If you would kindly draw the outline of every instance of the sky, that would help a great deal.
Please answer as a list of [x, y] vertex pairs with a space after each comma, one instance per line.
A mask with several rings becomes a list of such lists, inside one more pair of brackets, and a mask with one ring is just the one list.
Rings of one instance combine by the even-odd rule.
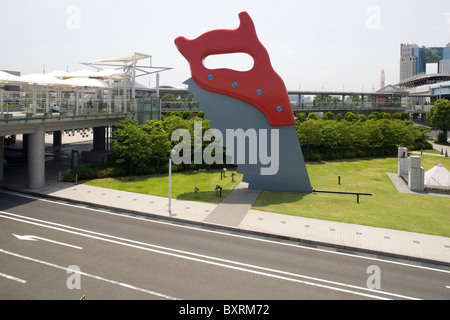
[[[218, 29], [236, 29], [239, 25], [238, 13], [246, 10], [253, 20], [259, 39], [269, 53], [273, 67], [284, 81], [288, 90], [321, 90], [370, 91], [379, 90], [381, 71], [385, 70], [387, 84], [395, 84], [399, 82], [400, 43], [415, 43], [421, 46], [434, 47], [443, 47], [450, 42], [450, 1], [446, 0], [340, 0], [317, 0], [313, 1], [285, 0], [270, 1], [262, 0], [158, 0], [130, 0], [126, 1], [108, 0], [22, 0], [12, 1], [0, 0], [0, 26], [2, 43], [0, 51], [0, 70], [20, 71], [22, 75], [60, 70], [76, 71], [89, 68], [79, 63], [129, 55], [136, 52], [152, 55], [153, 65], [174, 68], [160, 73], [160, 85], [184, 87], [183, 82], [191, 76], [188, 63], [175, 47], [173, 40], [179, 36], [193, 39], [208, 31]], [[221, 67], [238, 68], [244, 59], [237, 57], [214, 57]], [[155, 75], [138, 78], [138, 82], [152, 87], [156, 85]]]

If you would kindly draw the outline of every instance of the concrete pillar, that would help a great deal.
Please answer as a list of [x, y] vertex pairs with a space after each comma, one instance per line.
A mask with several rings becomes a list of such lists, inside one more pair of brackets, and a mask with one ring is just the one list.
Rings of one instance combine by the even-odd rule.
[[424, 191], [424, 169], [421, 165], [421, 158], [418, 156], [411, 156], [410, 159], [410, 167], [409, 172], [408, 187], [409, 187], [411, 191]]
[[26, 152], [28, 152], [28, 148], [29, 134], [23, 134], [22, 137], [23, 137], [22, 140], [22, 150]]
[[407, 175], [409, 174], [409, 169], [410, 161], [408, 157], [407, 148], [405, 148], [401, 146], [399, 146], [398, 151], [398, 176]]
[[45, 132], [44, 127], [37, 127], [34, 133], [28, 135], [28, 141], [28, 181], [30, 189], [36, 189], [41, 188], [45, 186]]
[[97, 127], [93, 128], [94, 135], [93, 140], [93, 151], [100, 152], [104, 152], [105, 150], [105, 142], [106, 136], [105, 131], [105, 127]]
[[60, 146], [62, 143], [62, 136], [61, 131], [54, 131], [53, 134], [53, 146]]
[[3, 181], [4, 177], [4, 137], [2, 136], [0, 136], [0, 181]]

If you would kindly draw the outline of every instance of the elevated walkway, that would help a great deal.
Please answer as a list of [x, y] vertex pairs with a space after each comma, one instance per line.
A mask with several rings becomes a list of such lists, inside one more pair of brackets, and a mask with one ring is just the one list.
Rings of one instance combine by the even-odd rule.
[[51, 116], [33, 117], [5, 118], [0, 121], [0, 182], [4, 177], [4, 137], [10, 135], [24, 134], [27, 138], [27, 145], [26, 149], [28, 160], [27, 173], [28, 171], [28, 184], [29, 188], [34, 189], [42, 188], [45, 184], [45, 136], [46, 132], [59, 132], [65, 130], [92, 128], [94, 129], [94, 151], [104, 151], [105, 145], [105, 132], [104, 128], [115, 124], [122, 119], [134, 118], [134, 113], [109, 113], [107, 114], [100, 114], [76, 116], [61, 116], [55, 117]]

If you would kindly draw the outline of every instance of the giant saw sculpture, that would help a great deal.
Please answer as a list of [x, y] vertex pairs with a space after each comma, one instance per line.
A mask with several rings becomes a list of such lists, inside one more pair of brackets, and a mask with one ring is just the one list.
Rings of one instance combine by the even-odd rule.
[[[287, 91], [283, 81], [273, 68], [267, 51], [258, 39], [253, 21], [247, 12], [240, 12], [240, 26], [234, 30], [215, 30], [207, 32], [195, 39], [190, 40], [183, 37], [175, 39], [176, 47], [189, 63], [192, 77], [185, 82], [189, 86], [188, 91], [194, 94], [195, 100], [199, 102], [199, 109], [205, 111], [205, 118], [210, 120], [210, 126], [224, 133], [233, 129], [245, 133], [254, 132], [258, 134], [259, 148], [263, 147], [262, 142], [267, 143], [267, 148], [271, 161], [279, 163], [270, 163], [270, 169], [267, 156], [255, 157], [251, 153], [256, 150], [254, 145], [247, 145], [245, 159], [254, 159], [250, 161], [238, 161], [239, 157], [234, 156], [231, 161], [238, 166], [238, 172], [243, 173], [243, 181], [248, 182], [250, 189], [257, 189], [275, 191], [312, 192], [311, 186], [295, 127], [295, 120]], [[211, 54], [247, 53], [255, 60], [252, 69], [244, 72], [228, 69], [207, 69], [202, 62]], [[235, 155], [240, 151], [235, 144], [228, 144], [224, 135], [223, 146], [235, 146], [235, 150], [226, 149], [228, 153]]]

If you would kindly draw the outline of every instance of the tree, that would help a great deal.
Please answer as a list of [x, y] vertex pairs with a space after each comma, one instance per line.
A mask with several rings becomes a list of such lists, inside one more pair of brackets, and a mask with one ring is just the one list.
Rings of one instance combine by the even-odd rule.
[[356, 122], [358, 119], [356, 115], [352, 112], [347, 112], [345, 116], [345, 120], [351, 122]]
[[306, 152], [305, 156], [307, 159], [311, 159], [310, 150], [320, 146], [322, 139], [321, 134], [320, 125], [322, 121], [309, 120], [302, 122], [297, 122], [296, 127], [297, 134], [302, 148], [306, 148]]
[[168, 134], [164, 128], [162, 122], [158, 120], [149, 120], [142, 128], [149, 134], [150, 164], [149, 171], [160, 172], [162, 168], [164, 168], [167, 163], [168, 157], [168, 153], [170, 152], [171, 144], [169, 140]]
[[116, 156], [116, 163], [128, 165], [130, 175], [133, 174], [133, 170], [140, 171], [147, 167], [151, 158], [150, 139], [149, 134], [141, 128], [143, 127], [138, 125], [137, 121], [127, 119], [119, 122], [113, 135], [112, 148]]
[[381, 117], [379, 112], [375, 111], [376, 112], [372, 112], [368, 117], [368, 120], [379, 120]]
[[192, 113], [191, 111], [187, 111], [187, 110], [183, 112], [182, 115], [183, 119], [189, 119], [189, 117]]
[[382, 112], [381, 115], [381, 119], [392, 119], [391, 115], [390, 114], [386, 112]]
[[392, 114], [392, 119], [400, 119], [401, 121], [401, 114], [397, 112]]
[[325, 155], [324, 159], [331, 159], [336, 156], [334, 155], [339, 145], [340, 138], [336, 130], [336, 126], [337, 122], [335, 121], [321, 121], [320, 134], [322, 142], [321, 145], [322, 153]]
[[205, 112], [201, 110], [202, 111], [198, 111], [197, 116], [198, 117], [203, 119], [205, 114]]
[[450, 101], [446, 99], [441, 99], [436, 101], [427, 114], [426, 119], [429, 125], [441, 131], [438, 137], [438, 142], [447, 142], [448, 137], [447, 132], [450, 127]]
[[176, 100], [175, 96], [172, 94], [165, 94], [161, 99], [161, 101], [166, 102], [175, 102]]
[[330, 111], [329, 111], [325, 113], [322, 119], [325, 120], [335, 120], [335, 118], [334, 114]]
[[295, 116], [298, 121], [303, 122], [307, 120], [306, 117], [306, 113], [302, 112], [300, 113], [296, 113]]
[[403, 112], [402, 114], [401, 112], [401, 120], [405, 120], [403, 121], [408, 120], [409, 120], [409, 114], [407, 112]]
[[364, 114], [360, 114], [359, 116], [358, 114], [358, 121], [361, 122], [365, 122], [366, 120], [366, 116]]
[[310, 120], [319, 120], [320, 118], [317, 114], [313, 113], [309, 113], [307, 119]]

